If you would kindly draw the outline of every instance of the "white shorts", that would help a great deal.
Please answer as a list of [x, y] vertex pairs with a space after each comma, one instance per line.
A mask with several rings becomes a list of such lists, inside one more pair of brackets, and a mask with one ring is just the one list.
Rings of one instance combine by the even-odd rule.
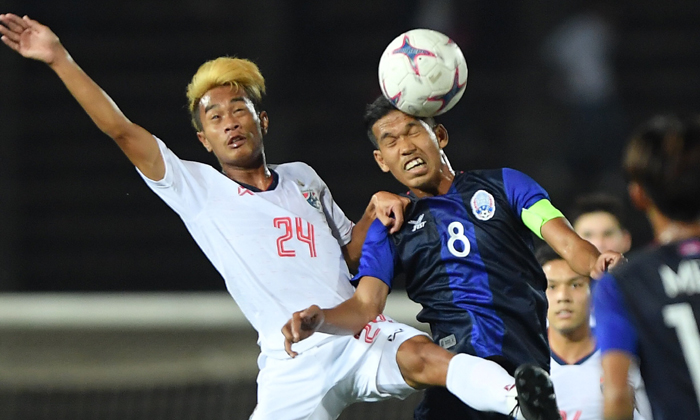
[[323, 420], [336, 419], [344, 408], [355, 402], [366, 401], [377, 401], [393, 397], [403, 399], [415, 391], [403, 379], [396, 360], [396, 355], [401, 344], [412, 337], [427, 334], [410, 326], [395, 322], [381, 314], [375, 322], [368, 324], [358, 336], [337, 336], [300, 354], [296, 358], [275, 359], [261, 355], [258, 360], [260, 371], [258, 378], [258, 405], [249, 420]]

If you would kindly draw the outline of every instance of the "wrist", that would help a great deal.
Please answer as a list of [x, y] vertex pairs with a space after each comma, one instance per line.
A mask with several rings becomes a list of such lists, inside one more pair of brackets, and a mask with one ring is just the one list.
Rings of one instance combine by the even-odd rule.
[[368, 205], [365, 210], [363, 217], [364, 218], [371, 220], [375, 219], [376, 217], [375, 195], [373, 195]]
[[61, 67], [73, 61], [72, 58], [66, 49], [59, 43], [54, 50], [53, 56], [51, 60], [46, 62], [47, 65], [55, 71]]

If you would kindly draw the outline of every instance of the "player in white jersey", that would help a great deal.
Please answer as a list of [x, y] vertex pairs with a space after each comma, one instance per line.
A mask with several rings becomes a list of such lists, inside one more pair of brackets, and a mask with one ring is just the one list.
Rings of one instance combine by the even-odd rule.
[[[329, 307], [337, 305], [353, 296], [348, 267], [356, 267], [367, 228], [376, 215], [388, 226], [399, 227], [405, 201], [385, 193], [375, 195], [360, 223], [353, 225], [334, 202], [325, 184], [309, 166], [299, 163], [267, 166], [262, 141], [269, 124], [268, 114], [260, 109], [265, 82], [256, 65], [246, 60], [222, 57], [202, 65], [188, 87], [189, 108], [199, 141], [219, 160], [221, 171], [202, 163], [182, 160], [146, 130], [128, 120], [109, 97], [77, 65], [50, 29], [26, 17], [6, 14], [0, 15], [2, 41], [23, 56], [47, 63], [96, 124], [118, 144], [151, 189], [179, 214], [192, 236], [222, 276], [228, 290], [259, 334], [260, 343], [258, 405], [251, 419], [335, 419], [349, 403], [394, 397], [403, 398], [423, 385], [443, 385], [476, 409], [512, 413], [519, 418], [539, 420], [538, 399], [532, 395], [550, 380], [527, 368], [517, 381], [496, 363], [467, 355], [455, 356], [434, 344], [424, 333], [382, 316], [367, 325], [355, 337], [320, 334], [294, 346], [295, 357], [288, 356], [281, 328], [294, 312], [318, 302]], [[518, 390], [531, 393], [525, 401], [512, 391], [514, 380]]]
[[[562, 420], [601, 420], [603, 416], [603, 396], [601, 387], [602, 377], [601, 355], [590, 326], [591, 279], [575, 272], [550, 246], [544, 245], [537, 249], [536, 255], [547, 278], [548, 320], [548, 335], [551, 352], [550, 377], [554, 385], [558, 406], [561, 412]], [[634, 415], [635, 420], [651, 419], [650, 409], [639, 370], [636, 368], [630, 371], [629, 380], [630, 386], [634, 391], [636, 405]]]

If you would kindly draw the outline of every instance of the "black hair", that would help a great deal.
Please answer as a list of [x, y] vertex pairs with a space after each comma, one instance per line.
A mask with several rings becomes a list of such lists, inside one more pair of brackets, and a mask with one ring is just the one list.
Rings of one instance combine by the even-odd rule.
[[[367, 134], [375, 149], [379, 149], [378, 141], [372, 131], [374, 124], [379, 120], [387, 115], [391, 112], [397, 110], [393, 103], [383, 95], [379, 95], [372, 103], [367, 105], [365, 110], [364, 119]], [[433, 129], [436, 125], [435, 119], [432, 117], [413, 117], [427, 123]]]
[[541, 267], [548, 263], [552, 261], [559, 260], [564, 260], [560, 255], [556, 253], [553, 248], [546, 243], [541, 244], [535, 251], [535, 256]]
[[700, 118], [681, 119], [673, 115], [663, 115], [652, 118], [636, 130], [626, 147], [623, 163], [623, 169], [629, 181], [636, 182], [644, 189], [661, 213], [673, 220], [684, 222], [695, 222], [700, 220]]
[[623, 200], [613, 195], [606, 193], [594, 193], [583, 195], [576, 198], [573, 206], [569, 212], [568, 217], [573, 225], [583, 215], [596, 212], [604, 212], [610, 214], [615, 218], [622, 229], [627, 229], [627, 224], [625, 208]]

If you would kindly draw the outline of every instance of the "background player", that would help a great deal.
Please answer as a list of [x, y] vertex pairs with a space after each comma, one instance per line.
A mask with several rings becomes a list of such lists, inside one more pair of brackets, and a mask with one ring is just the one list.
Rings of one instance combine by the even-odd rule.
[[[512, 372], [522, 363], [534, 363], [549, 370], [549, 350], [546, 337], [546, 280], [532, 250], [531, 230], [548, 242], [581, 274], [599, 276], [608, 266], [618, 262], [622, 255], [613, 252], [601, 254], [594, 247], [575, 233], [559, 211], [552, 206], [545, 191], [525, 174], [509, 169], [453, 173], [441, 159], [441, 151], [448, 143], [447, 130], [432, 119], [419, 119], [398, 111], [385, 97], [380, 97], [367, 108], [365, 119], [369, 136], [375, 146], [374, 157], [381, 169], [391, 174], [410, 190], [411, 203], [405, 216], [406, 223], [391, 238], [385, 227], [372, 223], [363, 247], [358, 287], [352, 300], [334, 308], [321, 310], [318, 305], [296, 314], [286, 327], [288, 339], [294, 343], [315, 330], [356, 332], [382, 309], [395, 275], [401, 271], [405, 274], [408, 297], [424, 306], [417, 319], [430, 324], [434, 341], [448, 350], [493, 359]], [[430, 388], [416, 411], [417, 419], [482, 418], [480, 414], [462, 404], [442, 388]], [[489, 383], [490, 378], [482, 374], [483, 384]]]
[[624, 213], [624, 206], [621, 200], [614, 196], [604, 193], [596, 193], [576, 197], [573, 207], [568, 215], [575, 231], [583, 238], [595, 245], [598, 250], [602, 252], [610, 250], [624, 254], [631, 249], [631, 235], [625, 225], [626, 221]]
[[[574, 272], [565, 261], [549, 245], [543, 245], [536, 250], [536, 256], [547, 278], [547, 298], [549, 305], [547, 316], [549, 345], [551, 350], [551, 365], [550, 376], [554, 385], [558, 406], [564, 420], [600, 420], [602, 412], [603, 397], [601, 387], [602, 372], [600, 353], [589, 322], [591, 298], [591, 278]], [[638, 413], [650, 413], [648, 403], [638, 369], [633, 369], [630, 373], [629, 381], [635, 392], [635, 419], [651, 418]]]
[[[251, 61], [223, 57], [206, 63], [197, 71], [188, 87], [189, 108], [200, 143], [217, 157], [222, 170], [200, 163], [182, 160], [144, 129], [128, 120], [110, 98], [80, 69], [50, 29], [28, 18], [7, 14], [0, 15], [2, 41], [21, 55], [47, 63], [100, 129], [112, 138], [136, 167], [148, 186], [178, 213], [195, 240], [225, 280], [227, 288], [259, 335], [260, 348], [258, 386], [258, 405], [251, 419], [335, 419], [344, 407], [356, 401], [371, 401], [393, 396], [403, 398], [421, 384], [443, 384], [448, 371], [460, 380], [453, 389], [461, 390], [461, 382], [470, 380], [465, 364], [502, 380], [494, 389], [466, 395], [465, 402], [492, 393], [501, 405], [516, 408], [515, 393], [506, 389], [514, 380], [496, 363], [462, 356], [462, 365], [450, 365], [451, 354], [435, 345], [424, 334], [410, 327], [380, 318], [356, 338], [321, 335], [294, 347], [299, 356], [291, 360], [285, 352], [281, 328], [294, 311], [319, 301], [334, 306], [353, 296], [347, 267], [357, 264], [364, 234], [376, 212], [394, 229], [398, 228], [406, 199], [384, 199], [385, 195], [375, 195], [360, 223], [354, 226], [335, 204], [325, 184], [309, 166], [301, 163], [266, 165], [263, 140], [269, 126], [269, 115], [260, 109], [265, 80]], [[394, 225], [388, 214], [396, 216]]]
[[596, 332], [602, 353], [604, 405], [605, 420], [632, 419], [632, 398], [626, 385], [627, 372], [635, 357], [640, 357], [640, 370], [646, 385], [654, 419], [700, 419], [700, 334], [698, 327], [700, 316], [700, 119], [696, 117], [686, 121], [670, 116], [652, 118], [634, 134], [626, 148], [623, 167], [629, 180], [628, 189], [632, 203], [646, 214], [651, 223], [657, 244], [630, 258], [630, 262], [602, 278], [594, 295], [598, 321]]

